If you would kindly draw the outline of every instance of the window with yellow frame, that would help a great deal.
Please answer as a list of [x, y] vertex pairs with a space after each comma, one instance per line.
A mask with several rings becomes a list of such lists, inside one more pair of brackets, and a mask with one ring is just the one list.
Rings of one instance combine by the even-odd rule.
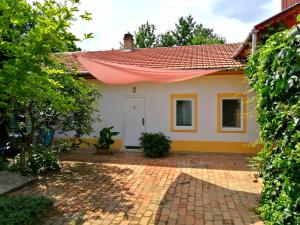
[[243, 133], [247, 132], [246, 115], [247, 108], [246, 101], [246, 95], [242, 93], [219, 93], [218, 96], [218, 126], [217, 131], [223, 133], [229, 132], [232, 133]]
[[178, 132], [196, 132], [197, 130], [197, 94], [171, 94], [170, 97], [170, 109], [171, 117], [170, 115], [171, 121], [170, 120], [171, 127], [171, 131]]

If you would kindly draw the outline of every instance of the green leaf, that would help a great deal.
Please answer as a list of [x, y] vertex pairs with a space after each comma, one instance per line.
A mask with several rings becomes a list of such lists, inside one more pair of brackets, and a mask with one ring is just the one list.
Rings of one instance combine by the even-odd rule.
[[93, 35], [93, 33], [85, 33], [84, 35], [84, 39], [87, 39], [94, 38]]
[[300, 22], [300, 14], [298, 14], [296, 18], [297, 22]]
[[80, 17], [84, 20], [88, 21], [92, 20], [92, 13], [90, 13], [86, 11], [85, 10], [84, 14], [80, 15]]

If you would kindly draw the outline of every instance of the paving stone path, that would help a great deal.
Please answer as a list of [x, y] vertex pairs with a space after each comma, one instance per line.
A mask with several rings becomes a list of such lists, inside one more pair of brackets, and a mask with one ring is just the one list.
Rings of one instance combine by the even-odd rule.
[[0, 174], [0, 195], [10, 192], [32, 181], [32, 178], [27, 177], [20, 174], [21, 173], [16, 173], [5, 171], [1, 171]]
[[160, 159], [153, 159], [145, 158], [141, 153], [117, 153], [113, 155], [94, 155], [92, 151], [73, 151], [63, 156], [63, 168], [60, 172], [48, 175], [12, 194], [44, 194], [55, 199], [54, 208], [45, 219], [45, 224], [49, 225], [74, 224], [94, 225], [101, 224], [116, 224], [123, 225], [139, 224], [143, 225], [158, 224], [194, 224], [198, 225], [205, 224], [210, 225], [229, 224], [263, 224], [254, 212], [255, 207], [257, 207], [262, 184], [253, 182], [253, 173], [247, 169], [247, 156], [234, 154], [223, 154], [173, 155]]

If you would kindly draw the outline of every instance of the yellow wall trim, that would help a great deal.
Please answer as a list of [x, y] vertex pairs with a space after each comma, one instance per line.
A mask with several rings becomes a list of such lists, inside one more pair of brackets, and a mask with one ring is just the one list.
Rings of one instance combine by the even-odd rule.
[[[195, 132], [197, 131], [198, 121], [198, 104], [197, 95], [196, 93], [192, 93], [190, 94], [171, 94], [170, 97], [170, 128], [172, 132]], [[174, 100], [177, 99], [192, 99], [194, 103], [194, 128], [189, 130], [180, 130], [175, 128], [174, 120], [175, 116], [174, 107]]]
[[[218, 96], [217, 115], [217, 132], [220, 133], [247, 133], [247, 106], [246, 95], [242, 93], [219, 93]], [[230, 99], [231, 98], [241, 98], [242, 100], [243, 110], [242, 119], [243, 129], [241, 130], [223, 130], [222, 127], [222, 99], [226, 99], [226, 98]]]
[[[180, 140], [172, 140], [171, 152], [176, 153], [205, 153], [209, 152], [212, 153], [250, 153], [255, 154], [261, 150], [261, 146], [255, 146], [250, 142], [229, 142], [207, 141], [202, 141]], [[110, 148], [117, 150], [123, 147], [123, 139], [115, 139], [115, 143]], [[84, 140], [91, 144], [95, 144], [98, 140], [95, 138], [84, 138]], [[85, 144], [83, 144], [79, 147], [89, 147]]]
[[[123, 140], [121, 139], [114, 139], [115, 143], [111, 145], [111, 149], [113, 149], [117, 150], [122, 148], [123, 146]], [[97, 143], [98, 138], [93, 138], [89, 137], [87, 138], [82, 138], [84, 141], [92, 145]], [[79, 146], [83, 148], [90, 147], [95, 147], [93, 146], [89, 146], [88, 144], [84, 143], [83, 143]], [[54, 141], [60, 139], [71, 139], [69, 138], [62, 137], [60, 138], [55, 138]]]
[[230, 153], [256, 153], [260, 151], [261, 147], [259, 146], [254, 146], [253, 143], [249, 142], [228, 142], [206, 141], [197, 141], [177, 140], [173, 140], [172, 143], [172, 151], [170, 152], [193, 152], [197, 153], [201, 152]]
[[[111, 145], [111, 149], [115, 149], [117, 150], [122, 148], [123, 146], [123, 140], [121, 139], [114, 139], [115, 143], [114, 141], [114, 144]], [[96, 144], [98, 139], [96, 138], [83, 138], [85, 141], [91, 144]], [[88, 147], [86, 143], [85, 145], [84, 143], [80, 146], [83, 147]]]

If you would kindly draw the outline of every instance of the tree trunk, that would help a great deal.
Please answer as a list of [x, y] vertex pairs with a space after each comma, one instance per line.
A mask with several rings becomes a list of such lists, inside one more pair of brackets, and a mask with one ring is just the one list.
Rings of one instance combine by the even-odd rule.
[[30, 155], [30, 147], [33, 141], [33, 139], [36, 129], [35, 119], [32, 111], [32, 107], [31, 102], [27, 108], [31, 126], [30, 131], [26, 136], [25, 135], [24, 142], [19, 146], [21, 147], [20, 154], [20, 169], [24, 171], [26, 167], [26, 153], [29, 153]]
[[26, 166], [25, 149], [23, 148], [21, 148], [20, 157], [20, 167], [22, 171], [24, 171]]
[[12, 95], [10, 98], [9, 96], [8, 103], [8, 104], [5, 110], [4, 111], [3, 113], [2, 111], [2, 115], [0, 119], [0, 125], [2, 125], [2, 122], [3, 124], [6, 118], [6, 116], [9, 112], [10, 108], [12, 104], [15, 99], [14, 95], [13, 97]]
[[20, 148], [20, 168], [23, 172], [25, 170], [26, 166], [26, 155], [27, 143], [21, 143]]

